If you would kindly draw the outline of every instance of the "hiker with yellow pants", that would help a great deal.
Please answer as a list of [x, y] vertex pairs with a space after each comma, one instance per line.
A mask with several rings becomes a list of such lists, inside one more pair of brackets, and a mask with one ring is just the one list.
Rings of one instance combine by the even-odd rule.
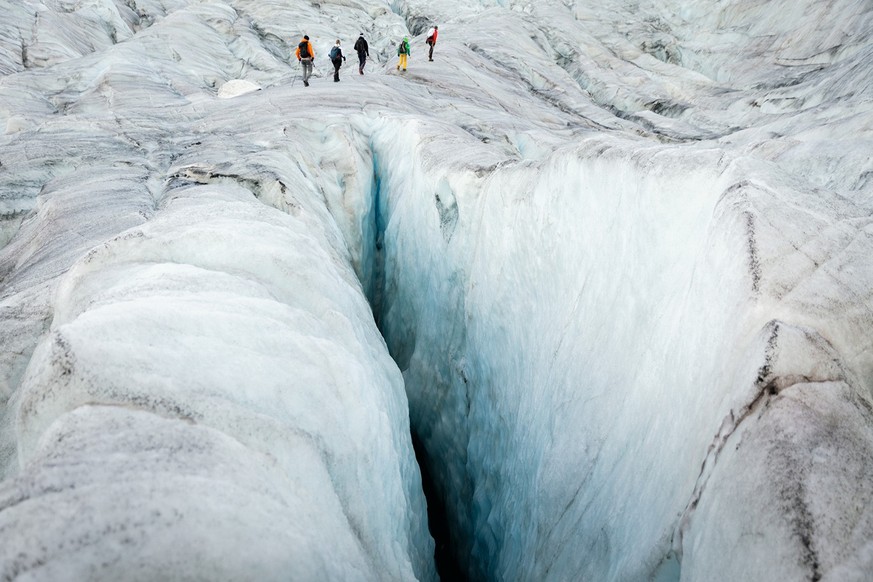
[[409, 41], [408, 37], [404, 37], [399, 46], [397, 52], [399, 59], [397, 70], [401, 70], [401, 66], [403, 71], [407, 71], [407, 59], [410, 52], [410, 48]]

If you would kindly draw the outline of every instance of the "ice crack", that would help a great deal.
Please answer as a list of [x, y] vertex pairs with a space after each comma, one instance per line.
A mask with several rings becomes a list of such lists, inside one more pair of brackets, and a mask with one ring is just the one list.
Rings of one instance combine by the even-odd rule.
[[[683, 539], [721, 455], [730, 440], [750, 418], [760, 419], [777, 399], [790, 389], [801, 384], [827, 384], [847, 381], [847, 375], [830, 344], [814, 330], [799, 328], [773, 319], [764, 328], [763, 360], [757, 370], [753, 384], [753, 392], [750, 399], [738, 408], [731, 408], [709, 446], [689, 501], [681, 515], [673, 537], [673, 551], [681, 563]], [[777, 459], [785, 469], [785, 473], [795, 477], [785, 482], [779, 492], [786, 505], [785, 511], [802, 548], [802, 561], [810, 568], [810, 579], [815, 582], [821, 578], [819, 563], [813, 542], [813, 518], [804, 500], [803, 481], [804, 465], [786, 449]]]

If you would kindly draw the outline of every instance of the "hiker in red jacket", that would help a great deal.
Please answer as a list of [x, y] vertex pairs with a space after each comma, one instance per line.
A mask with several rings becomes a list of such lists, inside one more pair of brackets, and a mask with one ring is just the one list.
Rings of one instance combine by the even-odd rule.
[[433, 61], [433, 58], [432, 58], [434, 46], [436, 44], [438, 33], [438, 26], [435, 25], [427, 31], [426, 37], [426, 41], [429, 46], [429, 61]]

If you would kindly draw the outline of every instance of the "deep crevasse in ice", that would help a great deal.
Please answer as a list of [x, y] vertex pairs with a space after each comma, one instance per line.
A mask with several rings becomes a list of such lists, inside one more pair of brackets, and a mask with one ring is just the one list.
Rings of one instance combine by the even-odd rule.
[[[809, 250], [837, 243], [817, 238], [820, 228], [838, 217], [800, 216], [795, 226], [810, 240], [804, 253], [758, 224], [768, 204], [743, 180], [751, 172], [740, 163], [720, 162], [715, 150], [695, 155], [656, 147], [645, 153], [596, 140], [548, 160], [535, 173], [513, 166], [480, 178], [468, 169], [429, 177], [398, 166], [383, 183], [401, 193], [386, 232], [390, 287], [397, 287], [383, 313], [382, 330], [405, 372], [414, 428], [439, 461], [435, 463], [467, 537], [464, 545], [480, 575], [547, 579], [567, 576], [645, 579], [681, 556], [683, 579], [794, 578], [836, 569], [846, 576], [864, 577], [867, 537], [856, 530], [870, 527], [869, 518], [850, 501], [869, 497], [870, 448], [867, 355], [853, 351], [868, 316], [851, 301], [841, 315], [813, 312], [808, 304], [829, 299], [800, 292], [778, 302], [772, 289], [798, 283], [775, 273], [777, 261], [803, 260]], [[835, 264], [867, 262], [862, 252], [837, 246]], [[453, 221], [441, 210], [447, 199], [457, 208]]]
[[[861, 1], [748, 4], [451, 2], [110, 1], [5, 4], [0, 34], [3, 235], [0, 385], [9, 401], [2, 415], [3, 528], [17, 543], [5, 547], [4, 574], [103, 576], [116, 572], [205, 577], [429, 578], [434, 574], [399, 377], [373, 327], [363, 296], [370, 297], [389, 348], [405, 377], [410, 419], [447, 506], [458, 560], [473, 577], [492, 579], [863, 579], [871, 562], [871, 307], [870, 290], [871, 12]], [[370, 37], [372, 59], [364, 78], [347, 65], [340, 84], [328, 83], [324, 55], [308, 93], [285, 62], [302, 30], [310, 34], [320, 56], [340, 36], [348, 48], [361, 29]], [[433, 21], [442, 24], [436, 63], [423, 63], [424, 43], [416, 37], [407, 75], [394, 74], [392, 41]], [[238, 78], [265, 87], [261, 92], [220, 100], [221, 87]]]

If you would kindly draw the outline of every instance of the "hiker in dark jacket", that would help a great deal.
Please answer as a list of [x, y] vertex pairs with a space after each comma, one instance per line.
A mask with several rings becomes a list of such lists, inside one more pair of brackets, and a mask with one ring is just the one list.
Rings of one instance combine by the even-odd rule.
[[354, 46], [354, 50], [357, 52], [359, 60], [359, 74], [363, 75], [364, 74], [363, 70], [366, 62], [366, 60], [369, 56], [368, 49], [368, 44], [364, 37], [363, 33], [361, 33]]
[[303, 82], [305, 86], [309, 87], [309, 79], [312, 73], [313, 67], [314, 50], [312, 45], [309, 40], [309, 36], [305, 35], [299, 44], [295, 52], [299, 62], [301, 62], [303, 74]]
[[334, 68], [334, 82], [340, 82], [339, 74], [339, 70], [346, 58], [342, 53], [341, 44], [340, 40], [338, 38], [335, 45], [331, 50], [329, 55]]

